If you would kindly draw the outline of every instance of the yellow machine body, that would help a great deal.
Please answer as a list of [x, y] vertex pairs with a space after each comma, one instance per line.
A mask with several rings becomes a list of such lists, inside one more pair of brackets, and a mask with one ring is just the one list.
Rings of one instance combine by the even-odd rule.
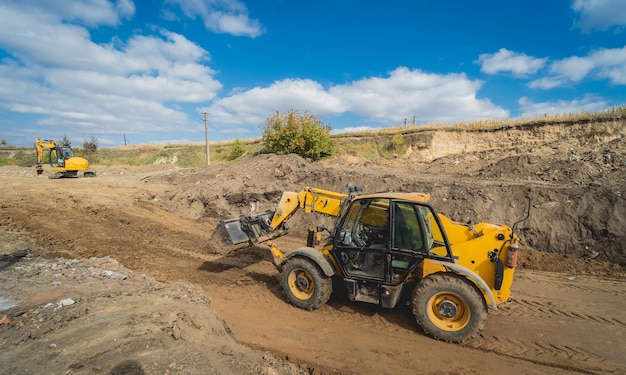
[[81, 175], [87, 177], [95, 177], [95, 172], [89, 169], [89, 162], [85, 158], [74, 156], [74, 150], [69, 146], [58, 146], [53, 140], [42, 140], [38, 137], [35, 142], [35, 147], [37, 155], [36, 171], [38, 175], [43, 174], [43, 169], [44, 151], [48, 150], [48, 155], [52, 171], [48, 178], [77, 177]]
[[[451, 342], [462, 342], [476, 335], [484, 326], [487, 306], [495, 309], [510, 298], [519, 249], [517, 236], [510, 226], [481, 222], [474, 225], [456, 222], [436, 211], [430, 204], [430, 194], [390, 192], [360, 195], [360, 188], [350, 189], [348, 195], [325, 190], [306, 187], [299, 192], [285, 192], [275, 210], [259, 215], [227, 220], [222, 223], [233, 245], [267, 244], [276, 265], [282, 274], [283, 288], [291, 303], [307, 310], [317, 309], [329, 299], [332, 286], [328, 280], [332, 277], [343, 279], [350, 300], [379, 304], [385, 308], [393, 308], [400, 301], [405, 285], [416, 285], [412, 295], [413, 314], [429, 336]], [[335, 218], [334, 228], [328, 229], [321, 225], [309, 230], [307, 245], [287, 252], [282, 251], [272, 239], [287, 234], [289, 229], [287, 222], [299, 208], [308, 213], [321, 213]], [[318, 243], [322, 232], [328, 232], [327, 243], [319, 248]]]

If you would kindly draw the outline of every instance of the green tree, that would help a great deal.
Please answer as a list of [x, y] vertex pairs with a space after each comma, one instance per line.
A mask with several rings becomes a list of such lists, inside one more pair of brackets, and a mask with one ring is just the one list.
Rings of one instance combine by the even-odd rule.
[[68, 138], [67, 135], [63, 135], [63, 137], [58, 141], [58, 145], [61, 146], [71, 146], [71, 142]]
[[234, 139], [233, 147], [229, 155], [229, 160], [234, 160], [238, 158], [246, 153], [245, 147], [244, 147], [242, 142], [238, 139]]
[[308, 111], [300, 116], [296, 110], [291, 110], [286, 113], [275, 112], [273, 116], [267, 119], [261, 129], [263, 134], [264, 148], [263, 152], [267, 153], [286, 154], [294, 153], [306, 158], [313, 160], [317, 160], [332, 155], [334, 151], [335, 144], [330, 135], [330, 126], [325, 125]]

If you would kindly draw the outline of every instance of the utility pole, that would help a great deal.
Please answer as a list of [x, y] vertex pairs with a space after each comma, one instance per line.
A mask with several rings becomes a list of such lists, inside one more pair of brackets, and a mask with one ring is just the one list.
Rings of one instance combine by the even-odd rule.
[[208, 114], [207, 112], [203, 112], [205, 125], [205, 132], [206, 150], [207, 166], [210, 166], [210, 159], [209, 146], [208, 127]]

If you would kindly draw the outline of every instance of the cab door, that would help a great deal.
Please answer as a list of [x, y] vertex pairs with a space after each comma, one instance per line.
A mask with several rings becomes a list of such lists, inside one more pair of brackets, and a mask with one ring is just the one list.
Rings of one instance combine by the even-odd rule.
[[379, 304], [381, 292], [380, 284], [388, 282], [388, 270], [391, 233], [389, 215], [390, 199], [360, 199], [352, 202], [338, 226], [333, 249], [334, 255], [343, 274], [348, 295], [351, 300]]
[[391, 262], [389, 266], [392, 284], [403, 282], [407, 274], [411, 271], [425, 258], [435, 259], [453, 262], [453, 257], [444, 231], [437, 215], [431, 206], [423, 203], [397, 200], [392, 202], [393, 225], [391, 247]]
[[[398, 300], [405, 280], [408, 274], [415, 269], [424, 258], [451, 259], [448, 244], [435, 242], [433, 238], [445, 238], [445, 234], [440, 230], [441, 226], [433, 209], [429, 205], [408, 201], [376, 198], [378, 199], [359, 199], [352, 202], [336, 229], [333, 250], [335, 258], [344, 276], [344, 280], [350, 299], [372, 303], [380, 303], [385, 307], [393, 307]], [[433, 222], [436, 229], [433, 236]]]
[[390, 253], [390, 263], [389, 267], [391, 284], [403, 283], [406, 277], [424, 258], [428, 256], [428, 252], [432, 244], [432, 235], [429, 236], [429, 231], [425, 223], [424, 216], [420, 206], [413, 202], [397, 201], [393, 201], [393, 229]]
[[389, 254], [391, 233], [389, 215], [390, 199], [363, 199], [353, 201], [338, 228], [338, 234], [335, 238], [334, 250], [335, 256], [345, 275], [352, 277], [385, 281], [387, 255]]

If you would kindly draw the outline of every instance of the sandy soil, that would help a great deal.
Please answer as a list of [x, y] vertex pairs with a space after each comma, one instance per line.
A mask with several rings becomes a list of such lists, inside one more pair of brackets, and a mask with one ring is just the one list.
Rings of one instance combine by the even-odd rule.
[[[294, 156], [263, 155], [231, 164], [187, 170], [165, 165], [140, 167], [96, 166], [97, 178], [54, 180], [35, 176], [34, 169], [1, 166], [2, 199], [0, 203], [0, 281], [3, 286], [0, 296], [0, 352], [7, 373], [268, 374], [387, 374], [410, 373], [437, 374], [491, 373], [530, 374], [626, 374], [626, 281], [624, 240], [626, 209], [623, 198], [626, 173], [624, 140], [601, 137], [589, 145], [556, 143], [460, 153], [425, 162], [415, 160], [417, 154], [408, 154], [393, 160], [376, 161], [345, 157], [315, 164]], [[521, 265], [515, 276], [512, 301], [490, 313], [482, 336], [462, 346], [428, 339], [419, 329], [405, 303], [393, 310], [348, 301], [341, 292], [334, 292], [329, 303], [313, 313], [290, 306], [284, 296], [269, 253], [260, 246], [221, 256], [209, 252], [211, 235], [219, 220], [273, 208], [283, 191], [311, 186], [340, 191], [353, 184], [364, 185], [367, 191], [402, 190], [430, 192], [436, 208], [457, 220], [489, 221], [510, 224], [524, 216], [527, 198], [531, 198], [531, 218], [519, 227], [523, 239]], [[279, 240], [285, 250], [302, 245], [305, 226], [325, 220], [314, 215], [295, 215], [290, 235]]]

